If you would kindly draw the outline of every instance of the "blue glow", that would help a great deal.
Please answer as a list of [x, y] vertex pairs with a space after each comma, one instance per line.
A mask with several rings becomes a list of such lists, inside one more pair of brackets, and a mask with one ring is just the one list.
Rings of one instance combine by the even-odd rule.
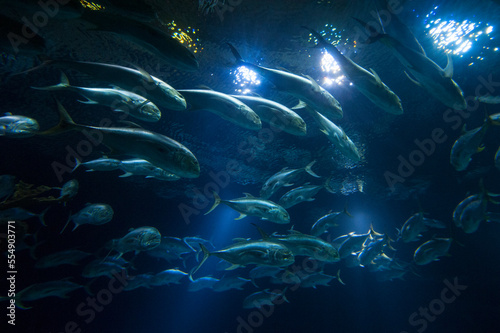
[[244, 94], [250, 92], [250, 88], [253, 86], [257, 86], [261, 84], [261, 82], [258, 77], [257, 73], [251, 70], [244, 66], [239, 66], [235, 71], [230, 73], [235, 75], [233, 82], [237, 86], [236, 91]]

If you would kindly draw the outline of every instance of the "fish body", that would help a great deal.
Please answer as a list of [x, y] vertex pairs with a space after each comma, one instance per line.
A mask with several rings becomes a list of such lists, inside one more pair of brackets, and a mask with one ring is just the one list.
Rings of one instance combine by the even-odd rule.
[[330, 243], [320, 238], [314, 236], [303, 234], [297, 231], [291, 231], [291, 233], [286, 235], [273, 235], [266, 238], [274, 242], [278, 242], [284, 245], [295, 255], [308, 256], [319, 261], [330, 262], [336, 262], [340, 260], [339, 254], [337, 249], [333, 247]]
[[385, 247], [389, 243], [389, 239], [387, 235], [382, 238], [377, 240], [370, 243], [369, 245], [365, 246], [363, 250], [359, 253], [358, 258], [361, 266], [365, 267], [371, 264], [375, 258], [381, 254]]
[[84, 166], [87, 170], [87, 172], [98, 171], [111, 171], [119, 169], [121, 162], [121, 160], [104, 157], [98, 159], [86, 162], [83, 162], [83, 163], [78, 160], [76, 160], [76, 164], [72, 171], [72, 172], [76, 170], [79, 166]]
[[451, 150], [450, 157], [450, 162], [456, 171], [461, 171], [465, 170], [468, 166], [472, 158], [472, 156], [478, 152], [480, 152], [484, 149], [481, 145], [485, 136], [486, 132], [490, 126], [490, 125], [494, 123], [490, 115], [482, 126], [481, 126], [472, 130], [468, 131], [458, 138], [453, 145]]
[[317, 161], [313, 161], [305, 167], [300, 169], [289, 169], [286, 167], [281, 170], [266, 180], [260, 192], [260, 197], [264, 199], [268, 199], [282, 187], [287, 186], [292, 186], [293, 182], [297, 181], [304, 171], [314, 177], [319, 178], [319, 176], [313, 172], [311, 168]]
[[96, 259], [87, 264], [83, 269], [82, 276], [86, 278], [94, 278], [102, 276], [106, 276], [112, 278], [114, 274], [120, 272], [125, 268], [121, 264], [110, 261], [100, 259]]
[[364, 245], [368, 238], [370, 238], [371, 233], [363, 234], [356, 234], [352, 233], [340, 246], [338, 249], [340, 258], [342, 259], [346, 258], [355, 252], [359, 252], [359, 251], [363, 250]]
[[77, 250], [67, 250], [48, 255], [39, 259], [34, 266], [37, 268], [47, 268], [54, 267], [67, 264], [72, 265], [78, 265], [78, 262], [86, 258], [92, 254], [83, 251]]
[[46, 226], [44, 219], [45, 215], [45, 214], [49, 208], [47, 208], [41, 213], [37, 214], [20, 207], [12, 207], [14, 208], [9, 208], [4, 210], [0, 210], [0, 220], [10, 220], [21, 221], [29, 219], [35, 217], [37, 217], [42, 225]]
[[34, 119], [25, 116], [13, 115], [8, 113], [4, 116], [0, 117], [0, 137], [19, 138], [25, 138], [34, 136], [39, 130], [39, 126], [38, 122]]
[[53, 86], [41, 87], [31, 87], [38, 90], [53, 91], [70, 91], [78, 93], [88, 100], [79, 102], [86, 104], [95, 104], [110, 107], [117, 112], [123, 112], [137, 119], [150, 122], [156, 122], [160, 120], [161, 116], [161, 112], [156, 105], [144, 97], [135, 93], [125, 90], [117, 88], [95, 88], [79, 87], [70, 85], [69, 81], [64, 72], [61, 76], [61, 83]]
[[177, 269], [168, 269], [154, 275], [150, 282], [150, 285], [153, 286], [169, 285], [170, 283], [175, 284], [179, 284], [183, 277], [187, 276], [189, 274], [184, 272]]
[[39, 283], [31, 285], [17, 293], [15, 299], [17, 307], [24, 309], [28, 309], [21, 303], [27, 301], [33, 301], [47, 297], [51, 297], [68, 298], [67, 294], [78, 289], [83, 288], [83, 286], [79, 284], [72, 282], [67, 279], [63, 279], [61, 280], [51, 281], [47, 282]]
[[130, 276], [127, 280], [127, 285], [124, 286], [123, 290], [128, 291], [134, 290], [139, 288], [141, 287], [150, 288], [151, 286], [151, 282], [154, 276], [150, 274], [141, 274], [134, 276]]
[[138, 70], [117, 65], [101, 63], [76, 61], [59, 59], [51, 59], [45, 61], [42, 66], [53, 65], [67, 69], [73, 69], [77, 70], [102, 81], [108, 82], [127, 91], [137, 93], [151, 101], [157, 105], [173, 110], [185, 110], [187, 106], [184, 97], [172, 87], [162, 80], [151, 75], [143, 70]]
[[204, 289], [212, 289], [215, 283], [216, 283], [220, 280], [215, 278], [207, 276], [208, 277], [202, 277], [192, 281], [189, 285], [188, 287], [188, 291], [192, 292], [197, 291]]
[[438, 260], [437, 257], [443, 256], [447, 254], [451, 244], [452, 239], [448, 238], [434, 238], [418, 247], [414, 254], [414, 260], [417, 265], [425, 265]]
[[302, 280], [300, 286], [304, 288], [312, 288], [316, 289], [316, 287], [320, 285], [323, 286], [330, 286], [328, 283], [337, 277], [333, 276], [332, 276], [322, 273], [316, 273], [314, 274], [309, 275], [303, 279]]
[[318, 45], [325, 48], [332, 57], [337, 61], [343, 72], [360, 92], [367, 97], [370, 101], [383, 110], [389, 113], [397, 115], [403, 114], [403, 109], [399, 98], [388, 86], [384, 84], [376, 73], [372, 70], [368, 71], [357, 64], [350, 59], [346, 57], [333, 45], [329, 43], [318, 33], [312, 29], [308, 29], [315, 36], [318, 41]]
[[453, 219], [455, 226], [459, 227], [463, 226], [461, 224], [461, 216], [464, 210], [470, 203], [479, 199], [480, 199], [480, 194], [474, 194], [461, 201], [454, 210], [453, 215]]
[[247, 216], [247, 215], [252, 216], [260, 217], [261, 219], [280, 224], [286, 224], [290, 222], [290, 218], [288, 212], [281, 206], [271, 201], [254, 197], [246, 192], [244, 198], [239, 198], [231, 200], [221, 200], [219, 196], [214, 192], [215, 203], [209, 211], [205, 215], [209, 213], [221, 203], [223, 203], [241, 214], [237, 219], [241, 219]]
[[[86, 224], [95, 225], [101, 225], [109, 222], [113, 219], [114, 212], [111, 206], [107, 204], [98, 203], [96, 204], [89, 204], [77, 213], [69, 217], [67, 224], [72, 220], [75, 225], [72, 231], [74, 231], [78, 226]], [[65, 230], [63, 229], [61, 232]]]
[[337, 119], [342, 118], [343, 114], [342, 108], [340, 104], [330, 93], [320, 86], [312, 78], [300, 76], [289, 72], [263, 67], [253, 64], [244, 61], [235, 48], [229, 44], [231, 50], [237, 61], [238, 65], [247, 67], [265, 78], [269, 81], [279, 90], [287, 93], [298, 98], [306, 103], [314, 109], [330, 119]]
[[319, 236], [326, 232], [329, 228], [336, 226], [338, 226], [337, 221], [344, 214], [351, 217], [353, 216], [347, 211], [347, 208], [344, 208], [344, 210], [340, 212], [332, 212], [328, 214], [325, 215], [316, 221], [311, 228], [311, 235], [315, 236]]
[[409, 242], [418, 241], [421, 236], [421, 233], [427, 231], [428, 229], [424, 222], [424, 217], [422, 211], [411, 216], [403, 225], [400, 232], [400, 238], [405, 242]]
[[291, 207], [299, 203], [306, 201], [314, 201], [314, 197], [325, 185], [305, 185], [300, 187], [292, 189], [283, 195], [280, 199], [278, 203], [281, 206], [286, 209]]
[[126, 235], [121, 238], [112, 241], [112, 248], [121, 254], [119, 256], [125, 253], [133, 251], [137, 252], [144, 251], [148, 251], [153, 249], [157, 247], [161, 242], [161, 234], [156, 228], [147, 226], [145, 227], [140, 227], [135, 229], [131, 229]]
[[180, 177], [175, 175], [155, 166], [149, 162], [143, 159], [132, 159], [128, 160], [124, 160], [119, 164], [119, 168], [126, 173], [118, 177], [128, 177], [134, 175], [142, 175], [147, 177], [145, 178], [156, 178], [162, 180], [167, 180], [171, 181], [180, 179]]
[[275, 291], [271, 291], [268, 289], [262, 291], [256, 292], [246, 297], [243, 302], [243, 307], [246, 309], [256, 308], [260, 308], [266, 305], [270, 306], [274, 306], [277, 299], [281, 297], [288, 302], [284, 295], [285, 291], [281, 291], [279, 292]]
[[305, 136], [307, 132], [307, 126], [303, 119], [296, 113], [287, 107], [274, 101], [255, 96], [241, 95], [230, 95], [233, 97], [241, 101], [251, 108], [260, 118], [261, 120], [290, 134], [300, 136]]
[[460, 217], [460, 224], [465, 233], [469, 234], [475, 232], [478, 228], [481, 222], [487, 220], [487, 200], [479, 198], [481, 199], [472, 201], [465, 207]]
[[192, 109], [207, 110], [218, 115], [222, 118], [244, 128], [251, 130], [260, 130], [262, 127], [261, 119], [251, 108], [238, 99], [220, 92], [207, 89], [196, 89], [184, 90], [177, 90], [186, 98], [187, 102]]
[[79, 188], [79, 184], [78, 180], [74, 179], [67, 181], [63, 186], [62, 186], [59, 199], [70, 199], [74, 197], [75, 197], [78, 192]]
[[72, 130], [90, 132], [102, 138], [102, 143], [111, 149], [113, 154], [122, 154], [144, 159], [158, 167], [173, 173], [181, 177], [194, 178], [199, 176], [200, 169], [199, 164], [196, 158], [186, 147], [174, 140], [163, 135], [139, 128], [98, 127], [75, 124], [62, 105], [58, 101], [58, 109], [60, 117], [60, 124], [44, 132], [43, 135], [53, 135]]
[[343, 155], [352, 160], [356, 162], [361, 161], [361, 155], [356, 146], [343, 130], [343, 129], [336, 125], [331, 121], [327, 118], [321, 114], [313, 110], [310, 110], [310, 113], [317, 123], [320, 128], [321, 132], [326, 135], [329, 140], [334, 144], [336, 148], [340, 150]]
[[463, 110], [467, 108], [467, 104], [463, 95], [462, 91], [456, 82], [452, 80], [453, 70], [453, 66], [451, 57], [448, 53], [448, 64], [444, 70], [433, 61], [425, 55], [407, 47], [392, 37], [386, 34], [381, 34], [379, 38], [381, 42], [390, 48], [401, 63], [412, 75], [416, 79], [412, 81], [426, 90], [427, 92], [447, 106], [454, 109]]

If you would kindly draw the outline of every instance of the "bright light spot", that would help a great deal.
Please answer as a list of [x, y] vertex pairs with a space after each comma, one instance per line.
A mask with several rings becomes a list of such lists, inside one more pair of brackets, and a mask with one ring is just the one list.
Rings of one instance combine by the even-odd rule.
[[339, 72], [341, 70], [339, 65], [338, 64], [334, 59], [332, 55], [331, 56], [328, 52], [324, 52], [321, 61], [321, 67], [323, 72], [330, 72], [334, 74]]
[[252, 86], [258, 86], [262, 82], [258, 78], [257, 73], [251, 70], [244, 66], [239, 66], [232, 74], [236, 75], [233, 81], [238, 87], [237, 91], [247, 93], [251, 90], [243, 87]]

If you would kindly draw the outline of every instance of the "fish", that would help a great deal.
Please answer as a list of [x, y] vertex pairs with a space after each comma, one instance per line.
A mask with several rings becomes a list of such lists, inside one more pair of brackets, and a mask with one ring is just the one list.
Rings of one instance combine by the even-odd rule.
[[459, 223], [464, 232], [469, 234], [475, 232], [478, 228], [481, 222], [486, 220], [488, 215], [487, 210], [487, 205], [488, 199], [481, 197], [468, 203], [464, 208], [460, 217], [460, 221]]
[[14, 193], [16, 184], [16, 177], [12, 175], [0, 175], [0, 199], [8, 200], [13, 193]]
[[185, 97], [190, 108], [194, 110], [207, 110], [219, 116], [224, 119], [244, 128], [251, 130], [260, 130], [262, 127], [262, 123], [260, 117], [248, 106], [239, 100], [226, 94], [208, 89], [180, 89], [179, 92]]
[[[69, 281], [70, 278], [63, 279], [33, 284], [16, 293], [15, 300], [16, 306], [22, 309], [29, 309], [32, 307], [26, 307], [23, 303], [27, 301], [33, 301], [49, 297], [69, 298], [67, 294], [74, 291], [85, 287], [79, 284]], [[2, 297], [1, 299], [9, 299], [6, 297]]]
[[282, 244], [270, 241], [260, 240], [256, 241], [249, 241], [239, 242], [228, 246], [222, 249], [211, 252], [202, 244], [199, 244], [204, 256], [199, 265], [192, 270], [190, 274], [190, 278], [192, 281], [192, 276], [196, 273], [206, 260], [211, 256], [215, 256], [232, 264], [227, 270], [231, 270], [243, 266], [251, 264], [280, 267], [287, 266], [294, 263], [295, 259], [293, 254], [287, 247]]
[[244, 61], [241, 56], [233, 45], [227, 43], [229, 46], [238, 66], [244, 66], [249, 69], [264, 77], [274, 85], [279, 90], [289, 94], [301, 100], [318, 112], [330, 119], [339, 119], [343, 117], [343, 111], [339, 102], [326, 90], [318, 84], [315, 80], [310, 77], [304, 77], [285, 71], [263, 67]]
[[294, 111], [283, 105], [274, 101], [257, 96], [241, 95], [229, 95], [241, 101], [251, 108], [260, 118], [263, 121], [290, 134], [298, 136], [305, 136], [307, 133], [307, 126], [304, 120], [296, 113]]
[[134, 290], [140, 288], [140, 287], [151, 288], [151, 282], [154, 277], [153, 275], [149, 274], [138, 274], [140, 275], [133, 276], [129, 276], [127, 280], [127, 284], [124, 286], [123, 290], [128, 291]]
[[334, 226], [338, 226], [337, 221], [344, 214], [350, 217], [354, 217], [348, 212], [347, 207], [344, 207], [344, 210], [339, 212], [331, 212], [325, 215], [316, 221], [311, 228], [310, 234], [314, 236], [319, 236], [325, 233], [330, 228]]
[[385, 234], [384, 237], [372, 242], [366, 246], [365, 246], [363, 250], [359, 253], [358, 258], [361, 266], [365, 267], [371, 264], [377, 256], [381, 255], [386, 246], [394, 250], [390, 245], [391, 239]]
[[232, 289], [243, 290], [243, 286], [249, 282], [251, 281], [248, 279], [237, 276], [232, 276], [234, 277], [225, 277], [214, 283], [215, 284], [211, 287], [214, 291], [219, 292], [230, 290]]
[[65, 69], [73, 69], [82, 72], [99, 80], [110, 83], [127, 91], [135, 93], [140, 95], [157, 105], [171, 110], [180, 111], [185, 110], [187, 106], [184, 97], [171, 86], [160, 79], [151, 75], [143, 69], [137, 69], [111, 64], [92, 62], [88, 62], [59, 59], [45, 59], [42, 64], [31, 69], [28, 71], [33, 71], [48, 66], [54, 66]]
[[98, 127], [76, 124], [71, 118], [63, 106], [57, 101], [59, 115], [60, 119], [59, 124], [52, 128], [41, 133], [43, 135], [54, 135], [69, 131], [79, 131], [87, 133], [89, 132], [101, 138], [103, 144], [110, 148], [113, 154], [123, 154], [144, 159], [158, 167], [173, 173], [181, 177], [192, 178], [198, 177], [200, 173], [200, 166], [195, 156], [184, 146], [178, 142], [163, 135], [139, 128]]
[[201, 277], [195, 280], [191, 281], [191, 282], [188, 286], [188, 291], [192, 292], [199, 291], [203, 289], [212, 289], [215, 283], [216, 283], [220, 280], [215, 278], [208, 276], [204, 277]]
[[390, 267], [394, 259], [390, 257], [385, 254], [386, 253], [381, 253], [381, 254], [374, 258], [370, 264], [368, 266], [368, 270], [372, 272], [376, 272], [390, 269]]
[[281, 298], [287, 302], [289, 302], [287, 298], [285, 297], [285, 293], [287, 289], [287, 286], [283, 291], [279, 290], [275, 290], [271, 291], [268, 288], [262, 291], [256, 292], [246, 297], [243, 302], [243, 308], [247, 309], [256, 308], [260, 308], [264, 306], [264, 305], [273, 306], [276, 304], [278, 298]]
[[242, 219], [247, 216], [253, 216], [260, 217], [261, 219], [280, 224], [286, 224], [290, 222], [290, 217], [287, 211], [281, 206], [271, 201], [254, 197], [248, 193], [244, 193], [245, 197], [229, 200], [221, 200], [217, 193], [213, 192], [213, 194], [215, 201], [210, 210], [203, 215], [206, 215], [213, 211], [221, 202], [240, 213], [240, 216], [236, 220]]
[[[453, 75], [453, 62], [450, 54], [447, 54], [448, 61], [446, 67], [443, 69], [433, 61], [425, 55], [406, 46], [391, 36], [385, 33], [376, 33], [376, 36], [370, 38], [367, 42], [371, 43], [375, 41], [379, 41], [391, 49], [392, 53], [414, 78], [411, 77], [405, 72], [407, 76], [411, 81], [425, 90], [435, 98], [448, 107], [458, 110], [463, 110], [467, 108], [467, 104], [462, 91], [456, 82], [452, 79]], [[368, 27], [370, 27], [363, 22], [359, 20], [357, 21]]]
[[465, 131], [465, 126], [464, 129], [465, 133], [458, 138], [453, 144], [450, 155], [450, 162], [456, 171], [464, 171], [468, 166], [471, 161], [473, 155], [484, 150], [482, 143], [488, 129], [492, 125], [500, 125], [500, 122], [495, 120], [500, 114], [496, 114], [494, 115], [488, 116], [482, 126], [469, 131]]
[[100, 171], [109, 171], [118, 170], [121, 163], [121, 161], [117, 159], [114, 159], [103, 156], [101, 158], [82, 163], [77, 158], [75, 161], [76, 165], [71, 172], [74, 172], [78, 167], [82, 166], [86, 168], [87, 172]]
[[119, 253], [118, 258], [119, 258], [125, 253], [133, 251], [137, 253], [143, 251], [148, 251], [153, 249], [160, 245], [161, 241], [161, 234], [156, 228], [148, 226], [143, 227], [135, 228], [130, 229], [128, 233], [121, 238], [117, 239], [113, 239], [111, 242], [111, 250], [115, 250]]
[[260, 197], [264, 199], [268, 199], [282, 187], [288, 186], [292, 186], [293, 182], [297, 181], [304, 171], [310, 175], [316, 178], [321, 178], [312, 170], [312, 166], [317, 162], [314, 160], [303, 168], [297, 169], [289, 169], [286, 167], [281, 170], [266, 180], [260, 191]]
[[421, 212], [413, 214], [410, 218], [408, 218], [405, 222], [401, 228], [399, 234], [399, 238], [401, 238], [405, 243], [408, 242], [418, 241], [421, 236], [421, 233], [427, 231], [428, 229], [424, 222], [424, 214]]
[[327, 136], [327, 137], [343, 155], [355, 162], [359, 162], [362, 158], [361, 154], [354, 143], [347, 135], [342, 128], [336, 125], [326, 117], [322, 115], [322, 114], [308, 108], [307, 108], [312, 117], [313, 117], [320, 128], [320, 131]]
[[369, 232], [365, 234], [360, 234], [350, 233], [348, 238], [338, 247], [339, 255], [342, 260], [348, 257], [353, 253], [363, 251], [364, 245], [371, 236], [372, 234], [372, 227]]
[[142, 175], [147, 177], [145, 178], [155, 178], [163, 180], [167, 180], [172, 181], [180, 179], [180, 177], [176, 175], [155, 166], [149, 162], [143, 159], [132, 159], [128, 160], [123, 160], [119, 165], [119, 169], [126, 172], [118, 177], [122, 178], [127, 177], [134, 175]]
[[266, 241], [270, 241], [282, 244], [288, 248], [292, 252], [294, 256], [298, 255], [307, 256], [322, 262], [338, 262], [340, 259], [338, 250], [328, 242], [318, 237], [301, 233], [295, 230], [289, 230], [289, 234], [283, 235], [274, 234], [270, 236], [267, 234], [260, 228], [256, 226], [262, 238]]
[[5, 113], [5, 116], [0, 117], [0, 137], [15, 138], [26, 138], [31, 137], [37, 134], [39, 130], [39, 126], [38, 122], [34, 119], [29, 117], [17, 115], [13, 115], [10, 113]]
[[78, 226], [86, 224], [95, 225], [100, 225], [105, 224], [111, 221], [113, 217], [114, 212], [111, 206], [107, 204], [98, 203], [94, 204], [87, 203], [87, 205], [77, 213], [69, 217], [67, 222], [63, 229], [61, 230], [60, 235], [65, 229], [71, 220], [75, 225], [72, 231], [74, 231]]
[[[336, 278], [336, 276], [333, 276], [325, 274], [321, 272], [319, 273], [314, 273], [303, 278], [300, 284], [301, 287], [306, 288], [312, 288], [316, 289], [316, 287], [320, 285], [329, 287], [329, 282]], [[339, 271], [338, 276], [340, 272], [341, 271]]]
[[403, 108], [399, 98], [388, 86], [383, 83], [377, 73], [371, 68], [369, 72], [345, 56], [333, 45], [327, 42], [319, 33], [312, 29], [306, 27], [302, 27], [312, 32], [310, 33], [318, 40], [318, 45], [324, 48], [337, 61], [343, 72], [358, 90], [370, 100], [374, 104], [381, 109], [391, 114], [398, 115], [403, 114]]
[[151, 280], [150, 283], [151, 286], [154, 286], [169, 285], [170, 283], [175, 284], [179, 284], [183, 277], [188, 275], [188, 273], [186, 273], [177, 269], [168, 269], [154, 275]]
[[414, 262], [418, 265], [425, 265], [430, 263], [433, 261], [438, 261], [438, 258], [447, 254], [451, 245], [452, 239], [450, 238], [434, 238], [426, 242], [419, 246], [416, 250], [414, 254]]
[[465, 199], [460, 202], [456, 207], [453, 212], [453, 220], [456, 227], [461, 227], [461, 216], [465, 208], [469, 204], [474, 201], [478, 200], [480, 198], [480, 194], [475, 194], [469, 196]]
[[78, 192], [79, 188], [79, 184], [78, 180], [74, 179], [72, 179], [65, 183], [60, 190], [60, 196], [58, 199], [62, 200], [63, 199], [67, 200], [72, 198], [75, 197]]
[[160, 120], [161, 116], [161, 112], [155, 104], [144, 97], [138, 94], [118, 88], [91, 88], [74, 86], [70, 85], [69, 81], [66, 75], [62, 72], [61, 77], [61, 83], [52, 86], [40, 87], [30, 87], [34, 89], [46, 91], [71, 91], [79, 94], [86, 98], [86, 101], [78, 101], [85, 104], [101, 105], [109, 107], [116, 112], [122, 112], [135, 118], [143, 121], [152, 122], [156, 122]]
[[329, 191], [328, 181], [323, 185], [310, 185], [306, 184], [302, 186], [293, 189], [284, 194], [280, 199], [278, 203], [281, 206], [285, 209], [289, 208], [299, 203], [306, 201], [313, 201], [315, 200], [314, 196], [322, 189], [325, 188]]
[[35, 264], [35, 268], [46, 268], [55, 267], [66, 264], [76, 266], [82, 260], [90, 256], [92, 254], [79, 250], [73, 249], [71, 250], [67, 250], [54, 253], [43, 257], [38, 260]]
[[276, 277], [278, 274], [283, 273], [283, 269], [279, 267], [267, 266], [258, 266], [249, 271], [249, 276], [251, 279], [253, 284], [257, 286], [255, 282], [255, 280], [260, 278], [267, 277]]
[[0, 220], [14, 220], [21, 221], [36, 217], [37, 217], [42, 225], [47, 226], [44, 219], [46, 213], [50, 207], [48, 207], [43, 211], [39, 214], [31, 212], [23, 208], [19, 207], [9, 208], [4, 210], [0, 210]]
[[198, 237], [188, 236], [190, 237], [184, 237], [183, 240], [186, 243], [192, 248], [194, 249], [195, 247], [199, 248], [199, 245], [200, 243], [204, 245], [205, 247], [214, 249], [215, 248], [213, 244], [209, 241], [205, 239]]
[[92, 30], [109, 32], [117, 35], [140, 46], [154, 55], [158, 58], [174, 67], [183, 71], [193, 72], [199, 70], [199, 63], [195, 56], [182, 42], [163, 31], [129, 17], [126, 18], [120, 15], [109, 14], [108, 12], [94, 11], [88, 11], [81, 17], [86, 21], [91, 23], [96, 27]]

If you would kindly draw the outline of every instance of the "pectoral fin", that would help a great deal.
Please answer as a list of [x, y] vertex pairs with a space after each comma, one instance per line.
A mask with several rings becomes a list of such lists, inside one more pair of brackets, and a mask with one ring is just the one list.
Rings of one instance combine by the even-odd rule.
[[422, 87], [422, 86], [418, 81], [414, 79], [405, 71], [406, 76], [411, 80], [409, 81], [411, 81], [420, 87]]
[[235, 220], [239, 220], [244, 218], [248, 215], [241, 213], [240, 212], [240, 216], [236, 218], [235, 219]]
[[453, 62], [450, 54], [447, 54], [447, 65], [444, 70], [444, 76], [448, 78], [452, 78], [453, 76], [453, 71], [454, 73], [453, 66]]

